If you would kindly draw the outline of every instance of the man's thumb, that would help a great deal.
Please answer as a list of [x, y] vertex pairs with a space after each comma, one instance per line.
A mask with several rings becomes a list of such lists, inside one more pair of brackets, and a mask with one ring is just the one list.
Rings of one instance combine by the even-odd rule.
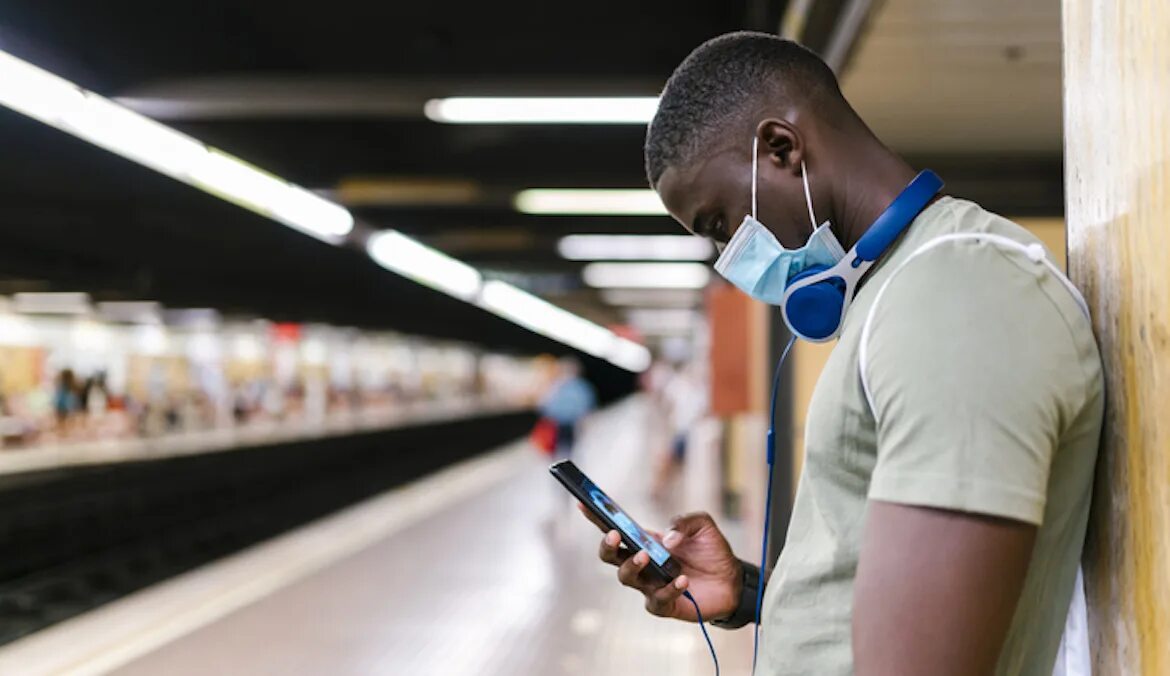
[[699, 512], [677, 517], [672, 522], [671, 528], [666, 532], [663, 538], [663, 544], [669, 549], [673, 549], [687, 537], [693, 536], [701, 530], [712, 525], [713, 521], [710, 515], [704, 512]]

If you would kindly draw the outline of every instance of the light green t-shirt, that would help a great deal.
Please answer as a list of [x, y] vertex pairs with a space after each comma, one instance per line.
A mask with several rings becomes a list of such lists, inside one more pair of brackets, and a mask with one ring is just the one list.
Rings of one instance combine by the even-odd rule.
[[[942, 198], [924, 210], [860, 289], [845, 318], [842, 333], [815, 387], [806, 422], [806, 454], [786, 543], [768, 585], [764, 605], [759, 674], [832, 676], [852, 673], [851, 607], [868, 499], [1007, 517], [1039, 526], [1031, 567], [996, 672], [1000, 675], [1051, 676], [1072, 594], [1085, 532], [1103, 410], [1103, 386], [1099, 353], [1080, 302], [1057, 271], [1047, 266], [1044, 247], [1026, 230], [963, 199]], [[999, 240], [997, 236], [1023, 244], [1025, 251]], [[956, 235], [976, 233], [990, 235], [975, 239]]]

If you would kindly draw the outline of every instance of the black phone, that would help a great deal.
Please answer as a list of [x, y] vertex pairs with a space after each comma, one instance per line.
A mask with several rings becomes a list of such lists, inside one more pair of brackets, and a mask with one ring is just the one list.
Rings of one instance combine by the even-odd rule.
[[646, 549], [650, 562], [648, 567], [668, 583], [680, 574], [680, 567], [663, 545], [643, 529], [614, 501], [582, 472], [572, 461], [564, 460], [550, 466], [549, 472], [600, 520], [611, 529], [618, 531], [626, 547], [633, 553]]

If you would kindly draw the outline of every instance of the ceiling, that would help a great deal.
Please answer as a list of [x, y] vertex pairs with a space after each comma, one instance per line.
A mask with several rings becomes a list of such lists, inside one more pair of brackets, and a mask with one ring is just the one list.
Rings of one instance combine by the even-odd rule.
[[[350, 204], [357, 218], [371, 229], [395, 228], [514, 281], [540, 283], [556, 303], [608, 324], [624, 316], [580, 283], [580, 264], [561, 260], [554, 247], [568, 233], [679, 233], [667, 217], [554, 217], [521, 215], [510, 207], [510, 195], [525, 187], [644, 187], [640, 126], [559, 126], [441, 125], [425, 119], [421, 107], [428, 98], [456, 94], [655, 94], [676, 64], [695, 46], [713, 35], [744, 28], [777, 31], [782, 23], [801, 27], [796, 36], [814, 48], [824, 48], [851, 4], [850, 0], [707, 2], [674, 1], [559, 3], [543, 1], [414, 3], [335, 0], [327, 5], [281, 1], [7, 0], [0, 9], [0, 47], [106, 96], [111, 96], [292, 181], [345, 199], [356, 185], [407, 192], [414, 200]], [[281, 318], [383, 327], [529, 350], [550, 349], [552, 344], [488, 314], [380, 270], [359, 249], [330, 247], [9, 112], [0, 112], [0, 283], [0, 293], [27, 288], [84, 288], [102, 297], [153, 298], [175, 305], [205, 305]], [[994, 0], [996, 12], [970, 10], [962, 0], [891, 0], [873, 6], [844, 72], [845, 91], [879, 132], [920, 166], [928, 164], [947, 178], [949, 190], [1011, 215], [1060, 214], [1059, 16], [1053, 2]]]
[[873, 13], [842, 82], [845, 93], [878, 134], [901, 151], [914, 154], [987, 155], [1059, 157], [1062, 151], [1061, 96], [1061, 47], [1060, 0], [887, 0]]

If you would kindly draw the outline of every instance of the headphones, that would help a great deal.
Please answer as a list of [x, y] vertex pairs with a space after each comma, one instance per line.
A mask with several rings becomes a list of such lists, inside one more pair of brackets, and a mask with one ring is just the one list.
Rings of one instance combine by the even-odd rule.
[[833, 266], [816, 265], [794, 276], [787, 286], [780, 305], [784, 321], [795, 336], [811, 342], [824, 342], [835, 338], [840, 332], [845, 313], [856, 292], [859, 281], [874, 263], [934, 198], [945, 184], [933, 171], [925, 170], [918, 174], [874, 222], [847, 255]]

